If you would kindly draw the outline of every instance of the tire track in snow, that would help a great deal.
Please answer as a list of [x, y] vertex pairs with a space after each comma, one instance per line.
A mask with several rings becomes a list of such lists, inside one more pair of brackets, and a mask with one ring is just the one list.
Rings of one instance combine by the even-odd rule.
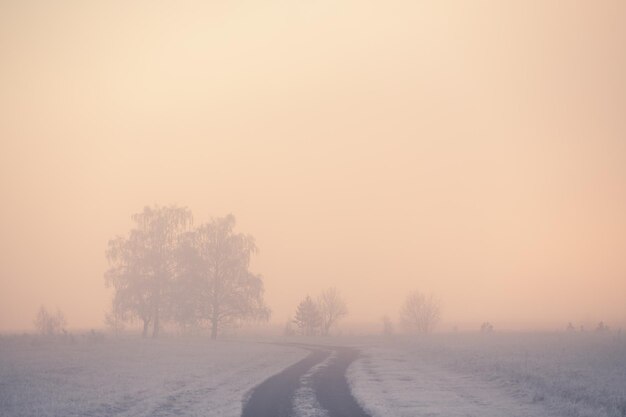
[[314, 366], [323, 361], [329, 356], [330, 352], [326, 350], [314, 350], [308, 349], [312, 351], [307, 357], [266, 380], [254, 389], [243, 407], [242, 417], [293, 417], [293, 401], [296, 391], [300, 385], [300, 379]]
[[266, 380], [254, 389], [243, 407], [242, 417], [369, 417], [358, 404], [352, 395], [345, 374], [349, 365], [358, 355], [358, 351], [351, 348], [295, 344], [291, 345], [312, 351], [307, 357]]
[[328, 366], [321, 368], [314, 376], [314, 386], [317, 399], [322, 407], [327, 410], [329, 417], [370, 417], [361, 407], [357, 402], [353, 396], [348, 382], [346, 377], [346, 373], [349, 366], [359, 355], [359, 351], [353, 348], [339, 347], [334, 348], [336, 356], [330, 360]]

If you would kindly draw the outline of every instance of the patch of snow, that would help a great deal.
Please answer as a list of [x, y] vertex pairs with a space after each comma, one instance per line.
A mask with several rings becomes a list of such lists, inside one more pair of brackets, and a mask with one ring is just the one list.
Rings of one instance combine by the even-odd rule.
[[626, 344], [624, 340], [595, 334], [581, 335], [559, 334], [501, 334], [476, 335], [466, 334], [432, 335], [418, 339], [399, 338], [394, 342], [379, 342], [361, 347], [362, 355], [349, 368], [348, 377], [353, 393], [359, 402], [373, 417], [406, 416], [529, 416], [626, 417]]
[[336, 360], [337, 355], [334, 350], [331, 355], [323, 361], [313, 367], [305, 374], [300, 379], [300, 386], [296, 391], [294, 396], [293, 407], [297, 417], [329, 417], [328, 411], [322, 407], [317, 399], [313, 385], [313, 378], [315, 374], [325, 367], [327, 367], [332, 361]]
[[0, 414], [4, 416], [111, 416], [161, 416], [170, 415], [236, 417], [240, 415], [244, 397], [252, 388], [267, 378], [306, 356], [306, 351], [292, 347], [235, 341], [210, 341], [203, 338], [189, 339], [175, 338], [154, 340], [137, 338], [90, 340], [79, 340], [72, 343], [35, 337], [5, 337], [0, 340]]

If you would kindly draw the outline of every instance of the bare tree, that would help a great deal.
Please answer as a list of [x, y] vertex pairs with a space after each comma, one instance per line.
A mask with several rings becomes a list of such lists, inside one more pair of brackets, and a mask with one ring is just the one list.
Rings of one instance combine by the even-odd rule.
[[318, 299], [319, 311], [322, 319], [321, 330], [323, 335], [328, 335], [330, 330], [337, 322], [339, 320], [348, 314], [347, 304], [340, 294], [337, 289], [333, 287], [322, 292]]
[[381, 320], [382, 320], [383, 328], [383, 335], [386, 336], [392, 336], [394, 333], [394, 328], [392, 320], [386, 315], [384, 315]]
[[439, 322], [441, 315], [440, 301], [432, 295], [427, 296], [417, 291], [409, 295], [406, 299], [401, 311], [402, 322], [406, 330], [412, 333], [430, 333]]
[[489, 333], [493, 332], [494, 329], [493, 325], [489, 322], [484, 322], [481, 324], [480, 331], [483, 333]]
[[41, 306], [37, 314], [35, 319], [34, 324], [39, 333], [43, 335], [53, 335], [58, 334], [65, 331], [66, 322], [65, 318], [63, 314], [59, 309], [54, 313], [49, 313], [45, 307]]
[[184, 302], [175, 303], [179, 308], [179, 320], [190, 322], [208, 322], [211, 329], [211, 337], [215, 340], [221, 327], [235, 325], [244, 320], [269, 320], [270, 311], [263, 301], [264, 290], [262, 277], [249, 271], [250, 256], [258, 251], [252, 236], [234, 232], [235, 216], [229, 215], [222, 218], [216, 218], [186, 234], [180, 251], [179, 268], [180, 276], [177, 284]]
[[149, 325], [152, 324], [154, 337], [158, 336], [161, 320], [165, 318], [170, 309], [168, 304], [176, 271], [177, 262], [176, 258], [180, 236], [188, 229], [192, 222], [192, 215], [188, 209], [174, 206], [164, 207], [145, 207], [142, 212], [131, 216], [136, 225], [131, 231], [128, 237], [118, 237], [110, 241], [106, 253], [110, 268], [105, 274], [106, 285], [115, 288], [114, 301], [122, 313], [126, 313], [132, 318], [140, 318], [143, 322], [143, 336], [147, 335]]
[[309, 336], [315, 335], [322, 324], [322, 317], [317, 305], [308, 294], [305, 299], [298, 305], [295, 316], [294, 321], [299, 328], [302, 334]]

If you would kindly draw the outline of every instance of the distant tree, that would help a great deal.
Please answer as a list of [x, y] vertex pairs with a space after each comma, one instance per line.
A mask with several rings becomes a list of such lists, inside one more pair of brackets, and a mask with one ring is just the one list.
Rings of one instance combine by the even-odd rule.
[[389, 316], [386, 315], [382, 317], [383, 331], [383, 335], [386, 336], [392, 336], [394, 333], [394, 328], [393, 323], [389, 317]]
[[566, 331], [570, 333], [575, 332], [575, 328], [571, 322], [568, 322], [568, 324], [566, 328]]
[[602, 321], [600, 321], [597, 326], [595, 330], [596, 332], [601, 333], [607, 332], [610, 330], [608, 326]]
[[318, 306], [322, 321], [321, 326], [322, 335], [328, 335], [331, 328], [342, 318], [348, 314], [347, 304], [340, 294], [337, 289], [333, 287], [322, 292], [318, 299]]
[[43, 335], [53, 335], [63, 333], [65, 332], [66, 321], [64, 315], [59, 309], [54, 313], [49, 313], [45, 307], [41, 306], [35, 318], [34, 324], [39, 333]]
[[178, 313], [179, 320], [190, 322], [208, 322], [213, 340], [217, 337], [220, 329], [226, 326], [231, 326], [247, 320], [268, 320], [271, 312], [264, 303], [263, 296], [264, 289], [262, 277], [249, 271], [251, 255], [258, 252], [253, 236], [233, 232], [236, 221], [233, 215], [220, 218], [216, 218], [186, 234], [181, 246], [179, 261], [180, 262], [178, 286], [180, 290], [179, 295], [184, 301], [176, 304], [185, 308]]
[[488, 322], [483, 322], [480, 328], [480, 331], [483, 333], [489, 333], [493, 332], [493, 328], [494, 329], [492, 324]]
[[441, 316], [441, 312], [440, 301], [432, 295], [427, 296], [417, 291], [407, 297], [401, 311], [402, 322], [406, 330], [412, 333], [431, 333], [439, 321]]
[[181, 235], [189, 228], [192, 222], [192, 214], [188, 209], [175, 206], [163, 207], [145, 207], [143, 211], [132, 216], [135, 226], [127, 237], [118, 237], [109, 241], [106, 253], [110, 267], [105, 274], [105, 282], [108, 287], [113, 287], [115, 291], [114, 300], [120, 313], [131, 318], [140, 318], [143, 322], [143, 337], [147, 335], [149, 325], [153, 327], [152, 336], [157, 338], [161, 325], [161, 320], [166, 318], [171, 310], [171, 298], [173, 282], [176, 274], [178, 246]]
[[292, 325], [293, 321], [292, 319], [288, 319], [286, 323], [284, 328], [283, 333], [284, 336], [288, 336], [290, 337], [295, 335], [296, 334], [294, 329]]
[[294, 322], [298, 327], [303, 335], [310, 336], [315, 335], [322, 324], [323, 320], [317, 304], [307, 295], [305, 299], [301, 301], [297, 308], [294, 320]]

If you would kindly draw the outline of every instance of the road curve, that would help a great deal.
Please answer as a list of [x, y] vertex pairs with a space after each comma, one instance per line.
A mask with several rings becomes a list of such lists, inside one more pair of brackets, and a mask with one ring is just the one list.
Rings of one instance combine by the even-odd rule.
[[295, 393], [302, 383], [301, 378], [317, 365], [328, 359], [327, 364], [314, 371], [310, 377], [316, 399], [323, 410], [318, 410], [329, 417], [369, 417], [358, 404], [352, 395], [345, 374], [348, 367], [352, 361], [358, 357], [358, 350], [351, 348], [296, 344], [289, 344], [312, 351], [307, 357], [266, 380], [255, 388], [242, 409], [242, 417], [298, 417], [293, 405]]
[[244, 406], [242, 413], [242, 417], [293, 417], [293, 400], [295, 392], [300, 384], [300, 378], [314, 366], [326, 359], [331, 353], [325, 350], [314, 350], [308, 349], [312, 352], [306, 357], [300, 361], [290, 366], [279, 373], [269, 378], [255, 388]]
[[357, 358], [359, 354], [358, 350], [351, 348], [339, 347], [334, 349], [336, 357], [332, 359], [328, 366], [320, 369], [320, 371], [313, 376], [313, 384], [318, 402], [324, 409], [328, 411], [329, 417], [369, 417], [353, 397], [348, 383], [346, 377], [346, 372], [350, 364]]

